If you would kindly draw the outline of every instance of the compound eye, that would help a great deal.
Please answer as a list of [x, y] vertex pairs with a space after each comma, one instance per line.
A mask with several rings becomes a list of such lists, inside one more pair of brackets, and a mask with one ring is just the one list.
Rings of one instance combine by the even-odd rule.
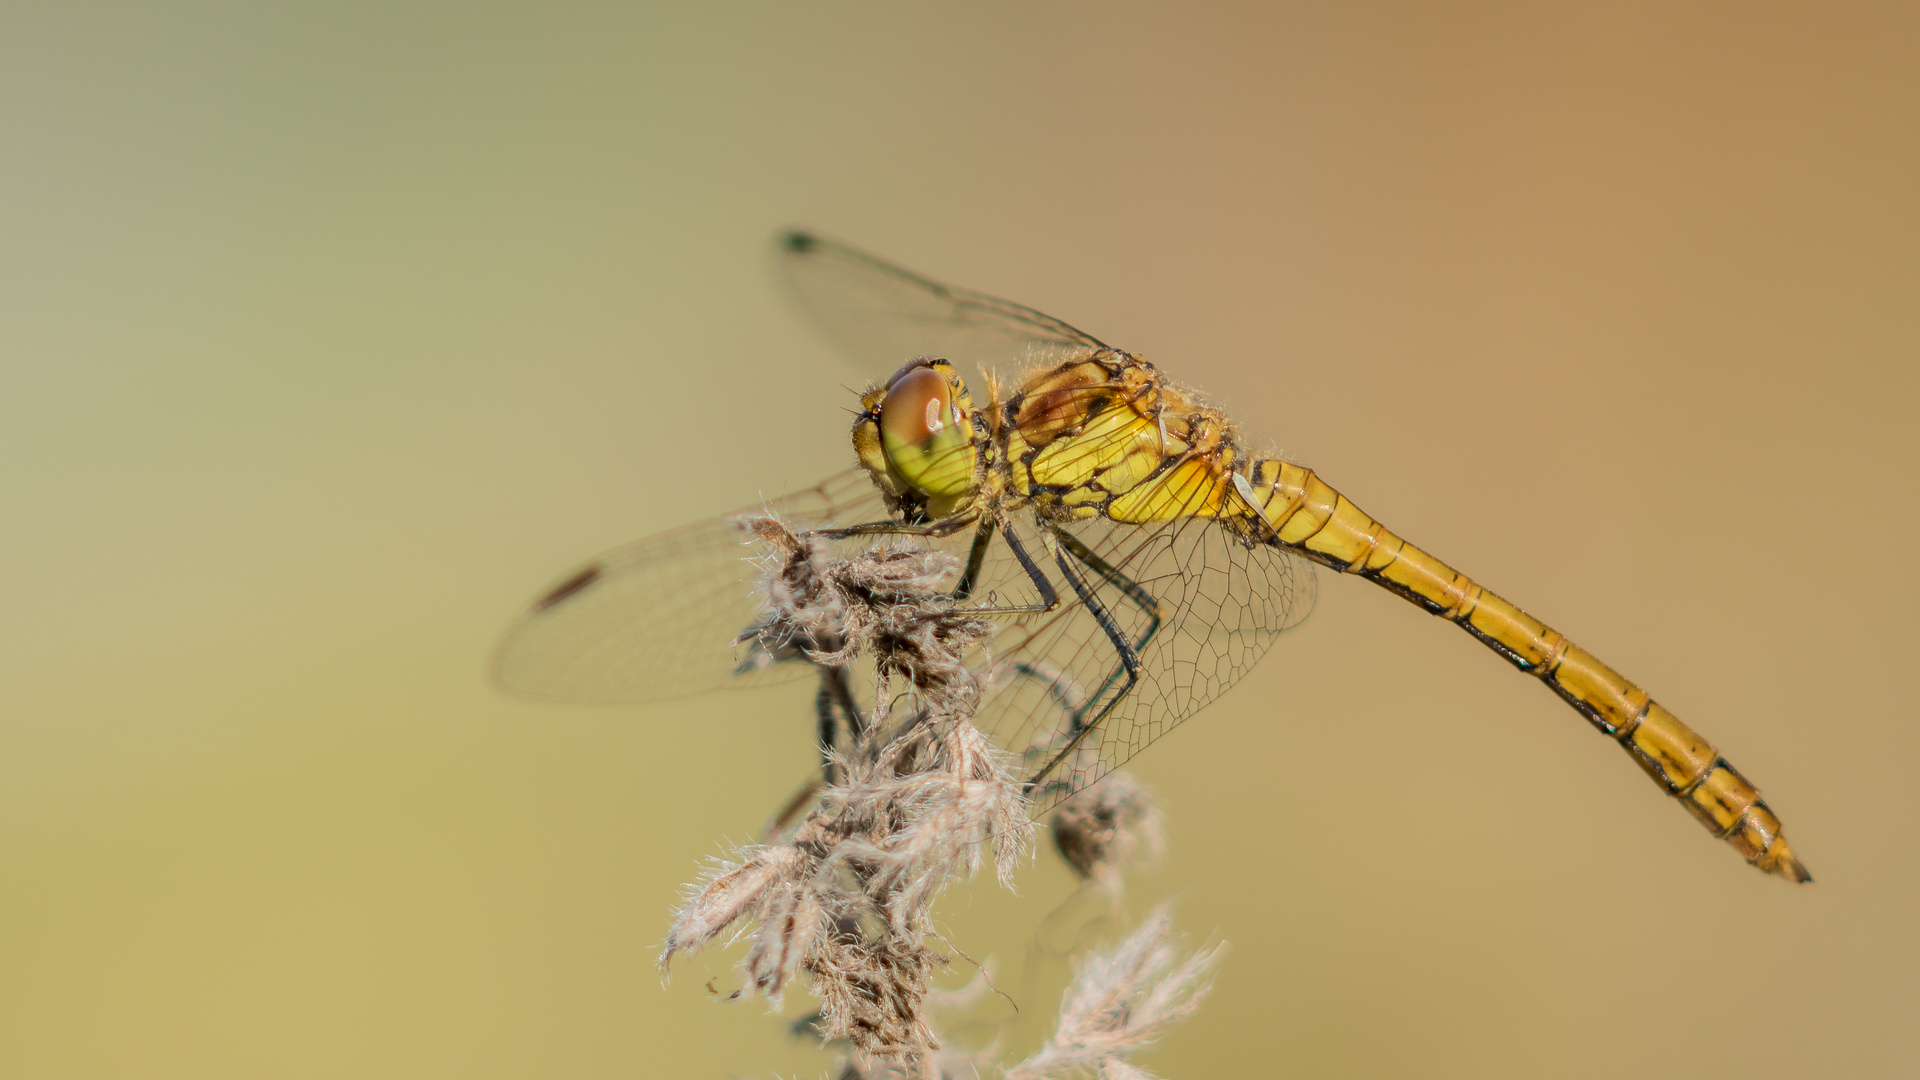
[[881, 443], [889, 464], [902, 479], [923, 493], [932, 496], [960, 495], [973, 484], [972, 431], [953, 403], [949, 382], [938, 371], [924, 367], [903, 374], [892, 382], [880, 409]]
[[881, 409], [881, 431], [888, 443], [902, 447], [923, 449], [944, 431], [949, 423], [952, 411], [947, 381], [936, 371], [923, 367], [903, 375], [890, 386]]

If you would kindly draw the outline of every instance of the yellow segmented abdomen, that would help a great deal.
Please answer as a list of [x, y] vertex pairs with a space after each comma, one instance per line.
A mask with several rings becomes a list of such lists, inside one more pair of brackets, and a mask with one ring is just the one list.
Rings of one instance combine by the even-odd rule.
[[1246, 472], [1253, 499], [1273, 529], [1277, 543], [1337, 570], [1367, 578], [1462, 628], [1524, 672], [1537, 677], [1602, 731], [1616, 739], [1667, 793], [1680, 800], [1694, 816], [1759, 869], [1803, 883], [1812, 879], [1783, 836], [1780, 822], [1751, 784], [1706, 741], [1637, 686], [1565, 637], [1382, 526], [1304, 467], [1271, 460], [1254, 462]]

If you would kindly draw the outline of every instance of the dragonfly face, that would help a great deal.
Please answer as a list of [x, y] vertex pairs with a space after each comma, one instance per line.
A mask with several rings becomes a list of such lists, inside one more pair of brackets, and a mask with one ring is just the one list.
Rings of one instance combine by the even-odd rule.
[[971, 509], [981, 485], [987, 424], [973, 405], [963, 380], [946, 360], [924, 356], [905, 365], [881, 386], [865, 394], [852, 434], [856, 452], [882, 490], [909, 516], [937, 521]]

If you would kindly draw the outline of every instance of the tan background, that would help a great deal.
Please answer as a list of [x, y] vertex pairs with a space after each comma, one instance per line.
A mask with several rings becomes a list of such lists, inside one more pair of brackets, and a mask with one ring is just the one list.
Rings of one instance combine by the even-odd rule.
[[[919, 10], [898, 5], [719, 8], [173, 5], [174, 11], [8, 3], [0, 26], [0, 1075], [27, 1077], [576, 1077], [816, 1074], [825, 1061], [759, 1012], [708, 1002], [698, 962], [663, 990], [650, 962], [677, 887], [723, 835], [743, 839], [807, 763], [802, 691], [600, 712], [510, 702], [483, 682], [485, 652], [518, 603], [581, 556], [842, 467], [849, 370], [784, 308], [767, 275], [767, 239], [780, 225], [810, 223], [945, 277], [1029, 301], [1161, 361], [1397, 528], [1542, 615], [1649, 687], [1763, 785], [1820, 882], [1798, 890], [1741, 866], [1571, 712], [1466, 639], [1374, 588], [1324, 578], [1320, 613], [1233, 694], [1138, 762], [1173, 812], [1171, 859], [1137, 883], [1133, 909], [1174, 894], [1184, 928], [1233, 942], [1217, 997], [1150, 1060], [1169, 1076], [1902, 1076], [1920, 1071], [1920, 870], [1914, 859], [1915, 413], [1920, 333], [1920, 28], [1913, 5], [1645, 4], [1586, 14], [1458, 5]], [[981, 885], [948, 905], [955, 941], [1009, 958], [1069, 883], [1044, 859], [1012, 901]]]

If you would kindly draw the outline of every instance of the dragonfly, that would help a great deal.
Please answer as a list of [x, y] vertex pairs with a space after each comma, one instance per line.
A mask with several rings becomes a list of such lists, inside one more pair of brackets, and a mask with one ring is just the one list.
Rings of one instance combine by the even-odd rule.
[[[1232, 419], [1144, 359], [1028, 306], [934, 280], [866, 252], [807, 231], [782, 236], [780, 262], [793, 292], [820, 326], [863, 363], [897, 371], [862, 394], [851, 431], [856, 466], [811, 488], [621, 547], [592, 559], [540, 593], [511, 626], [494, 655], [493, 676], [508, 690], [540, 698], [597, 703], [652, 702], [724, 686], [760, 686], [807, 670], [735, 644], [761, 611], [756, 568], [742, 556], [743, 519], [766, 515], [848, 545], [901, 536], [955, 555], [950, 603], [997, 620], [979, 658], [988, 689], [974, 721], [1019, 758], [1038, 811], [1093, 783], [1224, 694], [1315, 606], [1318, 569], [1373, 583], [1468, 633], [1517, 670], [1538, 680], [1639, 763], [1657, 786], [1757, 869], [1800, 883], [1812, 880], [1759, 791], [1706, 740], [1631, 681], [1550, 627], [1376, 521], [1307, 466], [1255, 454]], [[978, 364], [986, 399], [977, 405], [959, 367]], [[836, 696], [823, 680], [819, 707], [826, 742]], [[996, 367], [1010, 362], [1023, 371], [1003, 384]]]

